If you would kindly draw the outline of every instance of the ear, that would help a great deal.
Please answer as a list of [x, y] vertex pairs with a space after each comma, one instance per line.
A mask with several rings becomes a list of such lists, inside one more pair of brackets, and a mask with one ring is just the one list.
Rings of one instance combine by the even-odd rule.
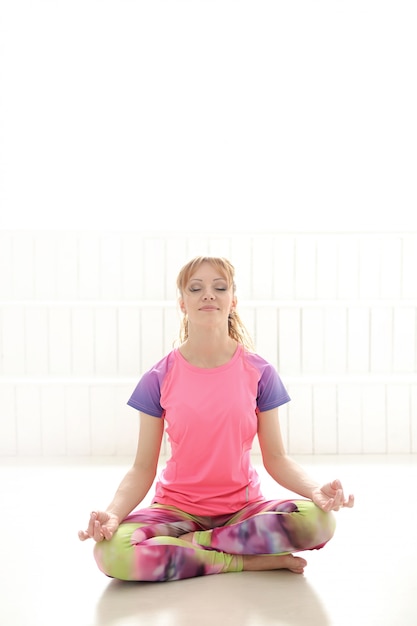
[[178, 302], [181, 312], [185, 314], [186, 312], [185, 306], [184, 302], [182, 298], [179, 298]]

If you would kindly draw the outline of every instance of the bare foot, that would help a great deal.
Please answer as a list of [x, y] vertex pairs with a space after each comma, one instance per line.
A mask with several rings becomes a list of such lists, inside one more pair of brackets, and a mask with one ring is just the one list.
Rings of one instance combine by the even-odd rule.
[[296, 557], [291, 554], [286, 555], [245, 555], [243, 558], [243, 569], [249, 571], [258, 571], [282, 569], [287, 569], [293, 572], [293, 573], [302, 574], [307, 564], [306, 560], [300, 557]]
[[302, 574], [304, 571], [304, 569], [307, 565], [307, 561], [300, 557], [296, 557], [290, 554], [291, 555], [286, 555], [277, 558], [282, 559], [279, 569], [287, 569], [293, 572]]
[[[261, 571], [268, 570], [287, 569], [294, 573], [302, 574], [307, 564], [306, 560], [300, 557], [296, 557], [291, 554], [284, 555], [243, 555], [243, 570], [250, 571]], [[185, 541], [192, 542], [194, 533], [190, 532], [182, 535], [179, 538]]]

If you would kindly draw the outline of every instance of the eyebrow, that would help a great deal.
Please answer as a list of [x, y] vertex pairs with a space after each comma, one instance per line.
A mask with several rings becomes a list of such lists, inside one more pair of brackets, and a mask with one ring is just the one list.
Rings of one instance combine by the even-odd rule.
[[[192, 279], [191, 277], [190, 282], [192, 281], [196, 281], [203, 282], [203, 279], [193, 278]], [[224, 281], [228, 280], [225, 278], [219, 277], [221, 278], [217, 278], [213, 279], [213, 282], [220, 280], [226, 280]]]

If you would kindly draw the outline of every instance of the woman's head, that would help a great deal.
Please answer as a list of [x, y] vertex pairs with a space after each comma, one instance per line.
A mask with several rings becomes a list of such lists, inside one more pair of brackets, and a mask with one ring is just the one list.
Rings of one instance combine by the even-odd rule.
[[224, 277], [229, 287], [232, 286], [234, 293], [236, 287], [234, 282], [235, 270], [232, 264], [226, 259], [222, 257], [212, 257], [198, 256], [191, 260], [183, 266], [178, 275], [177, 280], [177, 287], [180, 297], [184, 294], [185, 289], [190, 279], [197, 271], [203, 263], [207, 263], [217, 270], [220, 275]]
[[226, 289], [230, 292], [232, 305], [228, 313], [228, 332], [229, 336], [249, 349], [253, 349], [253, 344], [252, 340], [236, 310], [236, 305], [237, 301], [235, 295], [236, 286], [235, 283], [235, 268], [225, 257], [198, 256], [192, 259], [181, 268], [177, 278], [177, 286], [180, 306], [183, 316], [180, 332], [180, 341], [183, 342], [188, 338], [189, 328], [189, 322], [188, 317], [184, 303], [184, 298], [190, 293], [197, 291], [193, 283], [197, 280], [199, 275], [203, 270], [205, 266], [210, 265], [215, 271], [216, 276], [215, 281], [219, 281], [218, 285], [221, 286], [220, 292]]

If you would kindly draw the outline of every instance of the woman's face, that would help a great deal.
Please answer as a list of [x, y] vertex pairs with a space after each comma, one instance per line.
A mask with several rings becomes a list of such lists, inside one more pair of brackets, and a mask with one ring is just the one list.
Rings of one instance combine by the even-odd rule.
[[191, 276], [186, 284], [179, 302], [182, 311], [188, 315], [189, 323], [209, 325], [227, 322], [229, 314], [236, 305], [236, 299], [233, 292], [233, 285], [229, 285], [228, 281], [222, 273], [215, 267], [207, 262], [203, 262]]

